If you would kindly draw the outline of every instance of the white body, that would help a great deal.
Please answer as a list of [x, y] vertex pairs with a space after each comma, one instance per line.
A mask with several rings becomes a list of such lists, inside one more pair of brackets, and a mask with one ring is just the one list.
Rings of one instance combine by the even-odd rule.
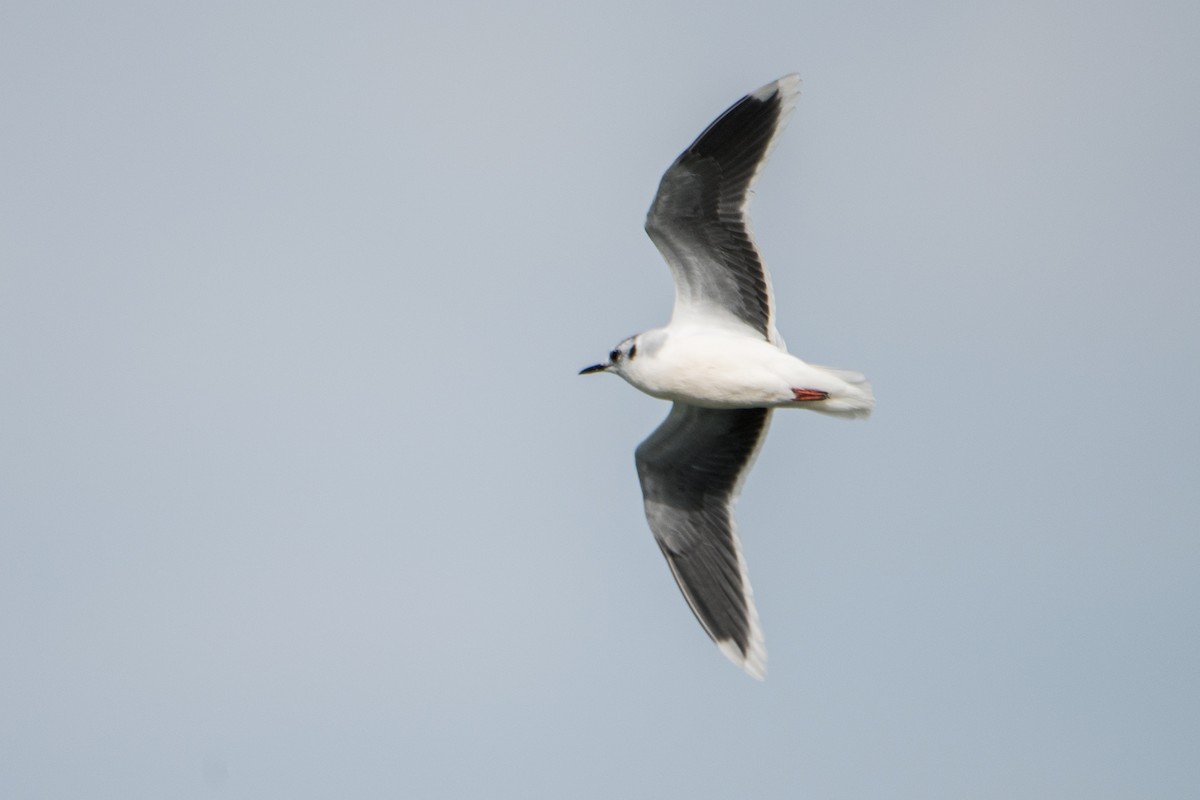
[[[810, 365], [775, 345], [738, 328], [688, 325], [673, 325], [643, 333], [621, 344], [613, 370], [636, 388], [654, 397], [710, 408], [801, 407], [832, 414], [856, 417], [868, 416], [874, 406], [870, 385], [860, 373]], [[796, 401], [793, 389], [827, 392], [827, 399]]]

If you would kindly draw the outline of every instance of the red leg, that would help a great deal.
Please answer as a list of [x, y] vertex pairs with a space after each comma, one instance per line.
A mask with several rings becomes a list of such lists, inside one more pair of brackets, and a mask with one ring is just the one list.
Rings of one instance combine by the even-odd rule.
[[829, 393], [824, 391], [809, 389], [797, 388], [793, 388], [794, 398], [795, 401], [820, 401], [829, 398]]

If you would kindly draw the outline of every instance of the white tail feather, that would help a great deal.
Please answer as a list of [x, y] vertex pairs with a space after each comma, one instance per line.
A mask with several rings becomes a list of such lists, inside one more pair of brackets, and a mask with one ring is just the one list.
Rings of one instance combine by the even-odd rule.
[[831, 391], [828, 399], [806, 406], [815, 411], [832, 415], [851, 418], [867, 418], [874, 409], [875, 403], [871, 384], [861, 372], [824, 367], [818, 367], [837, 378], [842, 385]]

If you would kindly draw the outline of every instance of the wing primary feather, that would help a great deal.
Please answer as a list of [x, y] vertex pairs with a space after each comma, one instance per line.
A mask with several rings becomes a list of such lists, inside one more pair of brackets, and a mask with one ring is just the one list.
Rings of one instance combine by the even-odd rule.
[[755, 246], [746, 213], [752, 186], [793, 109], [799, 88], [799, 78], [791, 74], [742, 98], [711, 123], [665, 172], [646, 220], [646, 230], [670, 266], [676, 285], [676, 302], [673, 322], [700, 316], [742, 326], [771, 341], [780, 341], [774, 326], [773, 297], [768, 273]]
[[635, 455], [648, 523], [684, 596], [702, 627], [730, 658], [760, 679], [765, 671], [765, 648], [734, 518], [733, 509], [745, 477], [753, 463], [769, 425], [770, 410], [761, 408], [724, 410], [707, 409], [676, 402], [665, 421], [638, 447]]

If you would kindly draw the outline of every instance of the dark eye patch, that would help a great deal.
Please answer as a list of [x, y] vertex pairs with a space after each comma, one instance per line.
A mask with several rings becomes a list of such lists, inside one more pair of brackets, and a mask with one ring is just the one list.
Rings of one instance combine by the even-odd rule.
[[620, 359], [621, 355], [619, 349], [615, 349], [610, 352], [610, 361], [614, 363]]

